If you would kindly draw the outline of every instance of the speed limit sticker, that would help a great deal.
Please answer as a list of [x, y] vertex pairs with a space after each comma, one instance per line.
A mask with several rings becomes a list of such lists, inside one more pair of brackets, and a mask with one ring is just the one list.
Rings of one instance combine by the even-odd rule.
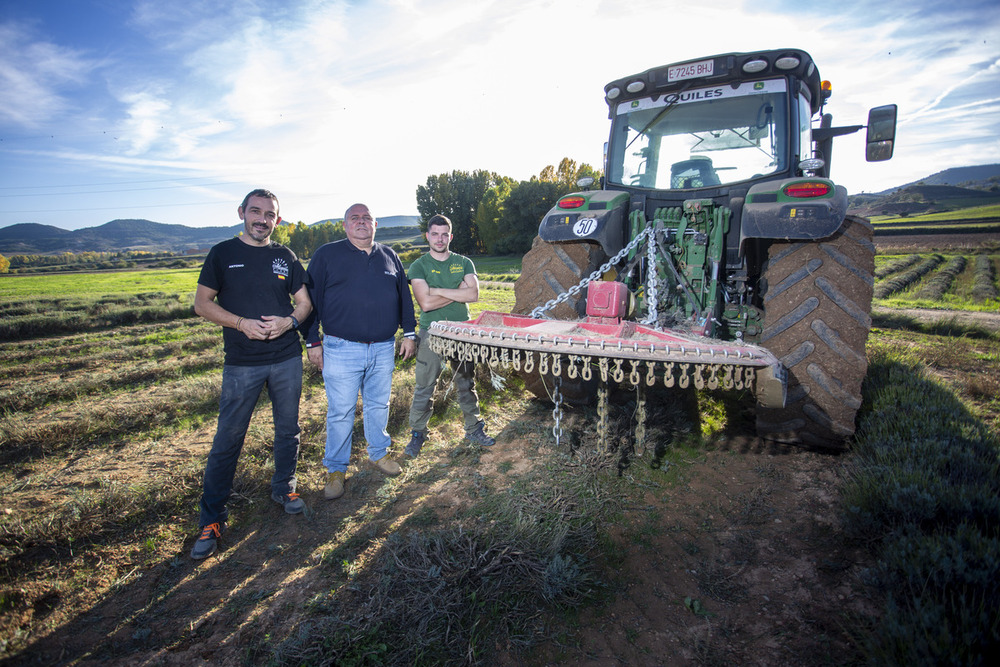
[[581, 237], [590, 235], [596, 229], [598, 222], [596, 218], [581, 218], [576, 223], [573, 228], [574, 235]]

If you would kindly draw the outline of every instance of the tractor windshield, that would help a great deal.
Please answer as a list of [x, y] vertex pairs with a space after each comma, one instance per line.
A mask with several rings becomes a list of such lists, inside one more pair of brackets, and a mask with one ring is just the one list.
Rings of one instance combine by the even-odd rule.
[[621, 103], [614, 113], [608, 165], [609, 181], [623, 185], [659, 189], [684, 189], [718, 186], [747, 180], [785, 170], [789, 156], [788, 110], [785, 79], [743, 83], [736, 89], [729, 85], [695, 90]]

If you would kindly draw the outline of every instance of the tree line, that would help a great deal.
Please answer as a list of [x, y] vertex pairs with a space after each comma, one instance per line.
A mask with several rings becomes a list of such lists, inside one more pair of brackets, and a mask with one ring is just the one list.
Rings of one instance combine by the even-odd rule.
[[[577, 181], [584, 177], [600, 178], [601, 173], [586, 163], [579, 164], [564, 157], [557, 166], [547, 165], [539, 174], [526, 181], [520, 181], [485, 170], [461, 171], [429, 176], [425, 185], [417, 186], [416, 195], [421, 231], [426, 231], [426, 223], [435, 214], [444, 214], [452, 220], [454, 237], [451, 247], [454, 251], [469, 255], [490, 255], [523, 254], [530, 249], [541, 219], [559, 198], [577, 189]], [[8, 259], [0, 255], [0, 273], [30, 266], [85, 264], [95, 268], [124, 268], [134, 266], [135, 260], [148, 255], [172, 256], [176, 253], [146, 253], [131, 251], [124, 253], [64, 253], [56, 255], [15, 256]], [[272, 234], [272, 240], [288, 247], [300, 258], [308, 260], [322, 244], [346, 238], [343, 221], [329, 221], [312, 225], [301, 222], [279, 225]]]
[[482, 170], [470, 172], [458, 171], [428, 177], [425, 185], [418, 186], [416, 194], [418, 211], [421, 217], [421, 230], [426, 231], [426, 223], [434, 214], [444, 214], [452, 220], [454, 237], [451, 246], [454, 251], [464, 254], [523, 254], [530, 249], [542, 218], [559, 198], [577, 189], [576, 181], [584, 177], [600, 178], [600, 172], [587, 164], [581, 164], [564, 157], [557, 167], [549, 165], [529, 180], [518, 182], [511, 178]]
[[[446, 215], [452, 220], [454, 237], [451, 246], [454, 251], [469, 255], [488, 255], [522, 254], [530, 249], [541, 219], [560, 197], [577, 189], [577, 181], [584, 177], [600, 178], [600, 172], [587, 164], [579, 164], [564, 157], [557, 166], [547, 165], [539, 174], [526, 181], [520, 181], [485, 170], [461, 171], [429, 176], [425, 185], [417, 186], [416, 195], [421, 231], [426, 231], [426, 222], [436, 214]], [[272, 240], [287, 246], [301, 259], [307, 260], [322, 244], [346, 238], [342, 221], [328, 221], [310, 226], [300, 221], [294, 224], [279, 225], [272, 234]]]

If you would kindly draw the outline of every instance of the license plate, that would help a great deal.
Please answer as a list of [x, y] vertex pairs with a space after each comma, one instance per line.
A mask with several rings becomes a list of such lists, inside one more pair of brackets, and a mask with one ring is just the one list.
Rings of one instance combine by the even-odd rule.
[[714, 70], [714, 59], [707, 60], [679, 65], [668, 68], [668, 82], [678, 81], [687, 79], [698, 78], [712, 75]]

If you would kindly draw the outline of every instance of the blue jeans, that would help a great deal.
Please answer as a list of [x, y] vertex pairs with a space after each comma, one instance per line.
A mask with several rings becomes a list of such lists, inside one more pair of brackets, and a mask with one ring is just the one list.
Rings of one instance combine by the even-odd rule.
[[238, 461], [253, 412], [262, 389], [266, 383], [271, 402], [274, 425], [273, 455], [275, 468], [271, 483], [272, 493], [285, 494], [294, 492], [296, 488], [295, 474], [299, 450], [300, 434], [298, 418], [302, 381], [302, 357], [298, 356], [276, 364], [256, 366], [224, 365], [218, 425], [205, 469], [203, 493], [200, 504], [200, 526], [225, 521], [228, 516], [226, 504], [231, 492]]
[[392, 377], [395, 360], [395, 339], [372, 343], [352, 342], [326, 334], [323, 339], [323, 377], [328, 400], [326, 445], [323, 463], [329, 472], [346, 472], [350, 459], [354, 421], [359, 391], [361, 395], [364, 432], [369, 457], [373, 462], [384, 457], [391, 443], [387, 430]]

